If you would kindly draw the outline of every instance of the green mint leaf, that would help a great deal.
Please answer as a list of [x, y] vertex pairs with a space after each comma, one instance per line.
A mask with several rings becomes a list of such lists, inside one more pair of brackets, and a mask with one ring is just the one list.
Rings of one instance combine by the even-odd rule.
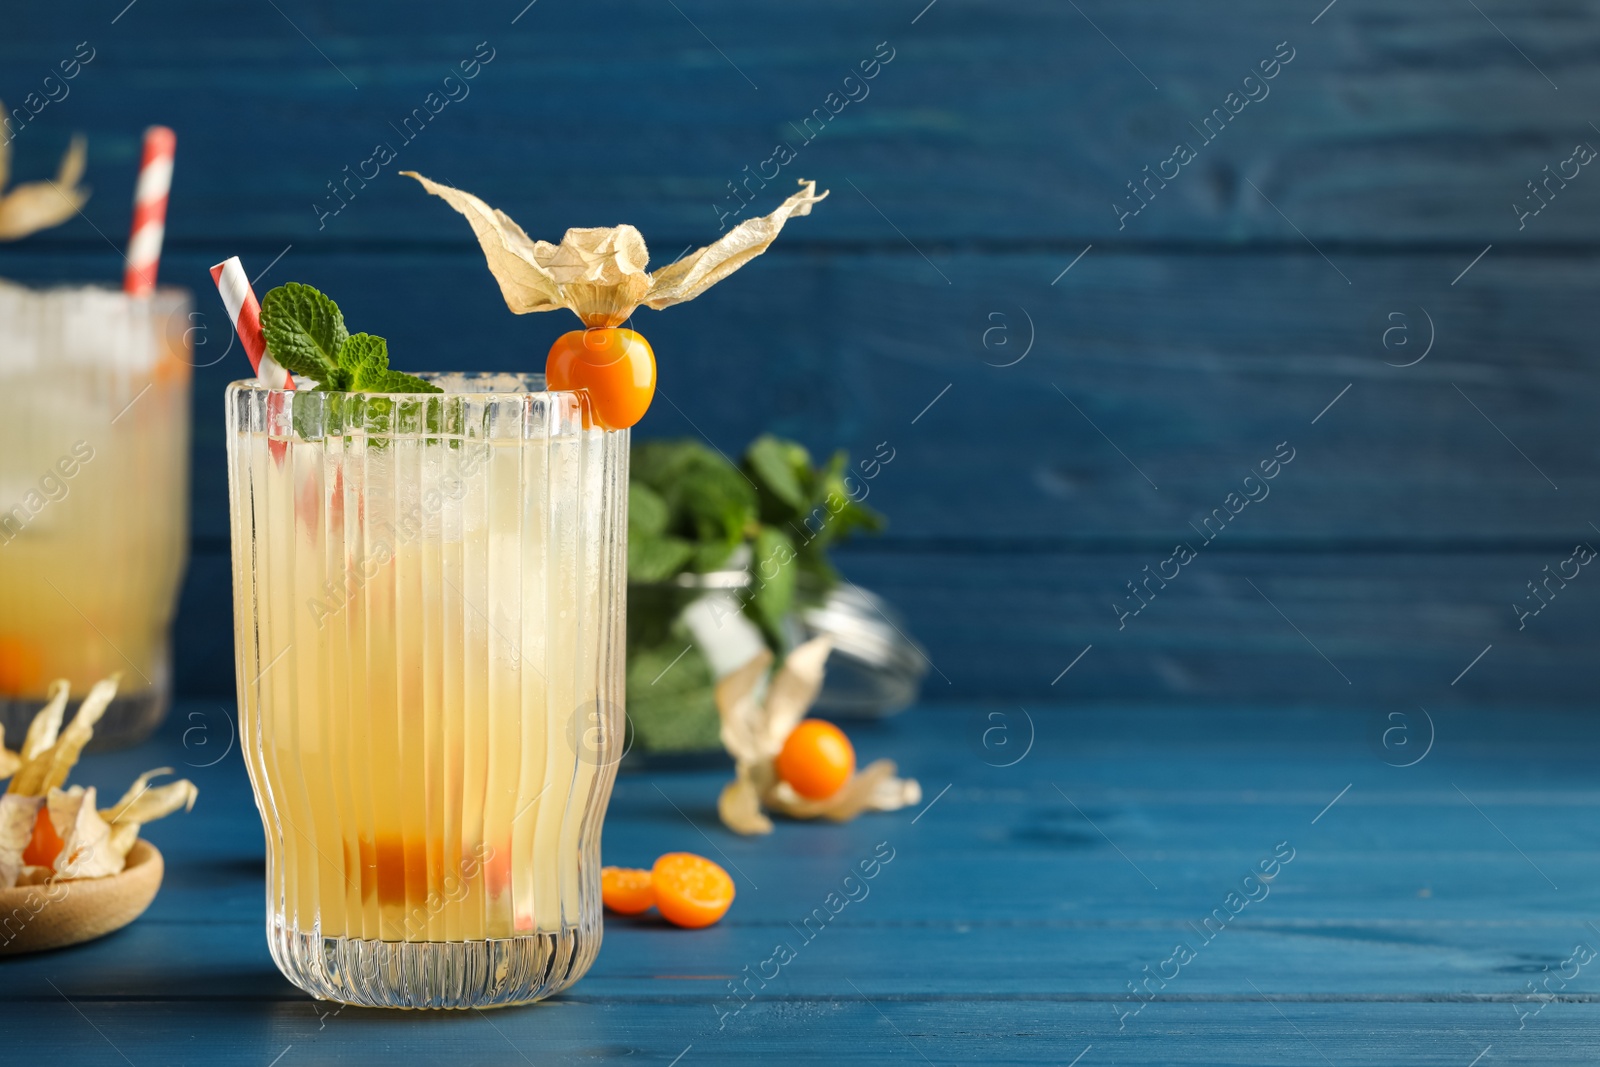
[[720, 567], [756, 524], [756, 491], [736, 467], [721, 455], [696, 441], [648, 442], [635, 449], [631, 464], [631, 480], [655, 491], [666, 504], [669, 515], [666, 530], [697, 542], [692, 568], [702, 572]]
[[317, 389], [321, 391], [336, 392], [346, 392], [350, 390], [354, 375], [344, 367], [334, 367], [329, 369], [323, 380], [319, 382]]
[[357, 377], [364, 367], [376, 370], [387, 370], [388, 366], [387, 344], [384, 338], [364, 333], [357, 333], [349, 336], [340, 348], [337, 357], [338, 366]]
[[832, 457], [827, 466], [817, 472], [815, 497], [806, 521], [808, 530], [813, 536], [806, 547], [819, 551], [844, 541], [857, 529], [879, 533], [886, 524], [882, 516], [853, 497], [851, 487], [853, 482], [856, 492], [861, 492], [864, 484], [859, 478], [847, 479], [848, 456], [841, 450]]
[[815, 593], [826, 592], [834, 587], [841, 581], [841, 577], [822, 551], [808, 551], [806, 546], [801, 546], [797, 553], [797, 563], [801, 576], [807, 579], [806, 586]]
[[682, 473], [691, 465], [715, 459], [715, 455], [697, 441], [689, 440], [645, 441], [633, 447], [630, 459], [630, 480], [639, 482], [659, 492], [675, 510], [681, 495], [678, 490]]
[[745, 466], [760, 487], [794, 511], [802, 511], [807, 501], [802, 479], [810, 479], [811, 459], [804, 447], [765, 433], [750, 445], [745, 454]]
[[358, 395], [349, 401], [357, 425], [369, 435], [368, 447], [382, 450], [388, 447], [387, 435], [394, 431], [394, 402], [386, 397]]
[[374, 368], [369, 365], [364, 365], [357, 370], [352, 388], [356, 391], [376, 393], [443, 393], [442, 388], [415, 376], [396, 371]]
[[631, 581], [647, 583], [663, 581], [681, 572], [694, 554], [694, 545], [684, 539], [673, 537], [630, 537], [628, 548], [628, 576]]
[[701, 650], [691, 645], [688, 636], [675, 634], [659, 645], [641, 645], [630, 632], [626, 675], [628, 723], [634, 730], [637, 749], [649, 752], [693, 751], [718, 748], [720, 724], [714, 697], [714, 676]]
[[731, 546], [741, 542], [757, 517], [757, 501], [755, 491], [741, 473], [726, 460], [712, 453], [685, 466], [673, 491], [663, 495], [672, 503], [674, 491], [678, 496], [678, 504], [688, 517], [697, 539], [703, 542], [725, 541]]
[[844, 491], [844, 476], [848, 462], [847, 454], [842, 450], [838, 450], [831, 456], [827, 465], [818, 469], [815, 474], [813, 504], [825, 503], [830, 493], [838, 493]]
[[314, 390], [296, 394], [291, 400], [292, 408], [291, 420], [294, 434], [297, 438], [309, 441], [323, 439], [328, 432], [329, 413], [319, 403], [306, 399], [313, 392], [325, 391], [323, 383], [318, 383]]
[[698, 543], [694, 547], [691, 569], [698, 573], [708, 573], [721, 569], [733, 555], [740, 542], [738, 539], [717, 541], [709, 541]]
[[630, 482], [628, 506], [629, 537], [656, 537], [665, 533], [671, 517], [670, 508], [664, 499], [652, 489], [638, 482]]
[[795, 549], [790, 538], [781, 531], [764, 526], [755, 536], [751, 569], [755, 588], [751, 603], [758, 623], [769, 638], [781, 642], [783, 619], [793, 608], [798, 570]]
[[292, 282], [276, 287], [267, 293], [261, 304], [261, 321], [269, 352], [275, 360], [292, 374], [325, 382], [338, 365], [338, 354], [348, 335], [340, 310], [332, 300], [311, 286]]

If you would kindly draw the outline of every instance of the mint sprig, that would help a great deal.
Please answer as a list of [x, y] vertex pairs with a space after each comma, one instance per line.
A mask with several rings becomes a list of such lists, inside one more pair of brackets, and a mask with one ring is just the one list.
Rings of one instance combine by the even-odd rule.
[[337, 303], [313, 287], [292, 281], [268, 291], [261, 304], [261, 321], [269, 352], [276, 361], [294, 375], [316, 380], [321, 391], [392, 393], [441, 393], [442, 389], [415, 376], [389, 369], [386, 339], [365, 333], [349, 334]]
[[332, 369], [337, 365], [339, 353], [349, 336], [340, 310], [332, 300], [311, 286], [292, 282], [277, 287], [268, 292], [262, 303], [261, 320], [270, 353], [275, 360], [292, 374], [311, 378], [325, 384], [333, 379]]
[[864, 504], [866, 479], [850, 467], [842, 451], [818, 465], [799, 443], [764, 434], [749, 445], [741, 469], [715, 450], [695, 440], [636, 443], [630, 459], [628, 577], [634, 583], [661, 583], [685, 572], [709, 572], [725, 566], [741, 544], [750, 545], [752, 585], [747, 607], [775, 653], [785, 650], [784, 621], [801, 597], [823, 593], [840, 580], [825, 551], [858, 530], [881, 530], [884, 519]]

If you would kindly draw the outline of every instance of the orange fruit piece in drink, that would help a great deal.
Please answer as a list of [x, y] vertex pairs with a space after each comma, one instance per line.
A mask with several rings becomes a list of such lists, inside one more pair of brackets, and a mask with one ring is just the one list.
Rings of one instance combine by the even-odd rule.
[[546, 375], [549, 388], [556, 390], [587, 390], [593, 416], [602, 428], [617, 430], [629, 428], [641, 419], [649, 407], [655, 390], [656, 370], [652, 349], [646, 340], [635, 331], [618, 327], [598, 327], [568, 332], [556, 340], [547, 356]]
[[855, 751], [847, 736], [836, 725], [817, 719], [806, 719], [797, 725], [786, 740], [776, 762], [777, 773], [802, 797], [812, 800], [826, 799], [839, 791], [854, 773], [856, 765]]
[[724, 869], [710, 860], [690, 853], [677, 852], [664, 854], [655, 863], [651, 872], [657, 908], [664, 918], [679, 927], [700, 928], [713, 924], [727, 912], [735, 896], [735, 885]]
[[[178, 350], [168, 348], [156, 361], [153, 368], [152, 378], [156, 383], [183, 382], [191, 380], [193, 364], [178, 354]], [[188, 351], [186, 346], [183, 351]]]
[[637, 915], [647, 910], [656, 903], [652, 872], [647, 870], [607, 866], [601, 871], [602, 899], [606, 908], [623, 915]]
[[408, 841], [398, 834], [380, 834], [374, 842], [364, 838], [357, 840], [362, 869], [361, 885], [363, 897], [371, 897], [375, 891], [380, 904], [402, 906], [408, 904], [407, 883], [418, 890], [418, 897], [426, 894], [428, 869], [425, 840]]

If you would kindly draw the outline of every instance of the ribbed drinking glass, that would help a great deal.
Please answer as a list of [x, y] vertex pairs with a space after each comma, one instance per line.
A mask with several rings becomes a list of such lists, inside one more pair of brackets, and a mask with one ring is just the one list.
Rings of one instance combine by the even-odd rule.
[[131, 297], [110, 288], [77, 285], [35, 290], [0, 280], [0, 721], [9, 739], [20, 739], [56, 679], [65, 678], [78, 699], [96, 682], [120, 671], [118, 694], [95, 730], [96, 748], [134, 743], [146, 737], [166, 715], [171, 685], [170, 631], [187, 545], [190, 402], [190, 299], [185, 291], [165, 288], [148, 297]]
[[601, 938], [599, 841], [622, 736], [628, 433], [588, 428], [583, 394], [545, 391], [539, 375], [426, 375], [446, 393], [402, 395], [270, 390], [255, 380], [233, 383], [227, 396], [237, 669], [242, 744], [267, 838], [267, 934], [274, 960], [291, 981], [314, 996], [367, 1006], [464, 1008], [540, 1000], [577, 980], [592, 963]]

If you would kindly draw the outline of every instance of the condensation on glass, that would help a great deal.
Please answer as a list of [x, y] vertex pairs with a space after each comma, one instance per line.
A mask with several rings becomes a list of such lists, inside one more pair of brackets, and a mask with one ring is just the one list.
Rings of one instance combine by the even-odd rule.
[[56, 679], [66, 678], [77, 700], [98, 680], [120, 673], [119, 693], [95, 729], [95, 748], [131, 744], [148, 736], [167, 713], [171, 683], [170, 631], [187, 545], [191, 354], [190, 298], [186, 292], [165, 288], [146, 298], [132, 298], [114, 289], [88, 286], [33, 289], [0, 281], [0, 722], [9, 737], [20, 737]]
[[628, 434], [586, 428], [583, 396], [545, 390], [541, 376], [429, 375], [445, 394], [396, 396], [269, 390], [254, 381], [233, 383], [227, 395], [237, 669], [242, 744], [268, 840], [267, 935], [275, 962], [291, 981], [314, 996], [368, 1006], [464, 1008], [521, 1003], [546, 997], [577, 980], [593, 961], [601, 936], [599, 833], [620, 753], [623, 707]]

